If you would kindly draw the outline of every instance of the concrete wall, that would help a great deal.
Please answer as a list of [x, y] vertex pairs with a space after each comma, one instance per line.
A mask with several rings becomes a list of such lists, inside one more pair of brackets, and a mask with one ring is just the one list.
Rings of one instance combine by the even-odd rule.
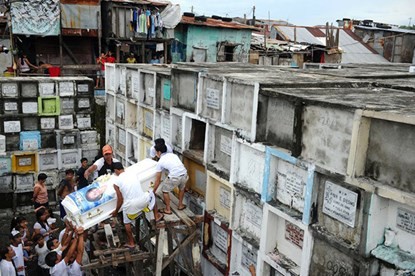
[[383, 183], [404, 191], [411, 192], [415, 192], [415, 187], [412, 183], [415, 176], [415, 168], [413, 165], [413, 156], [415, 156], [415, 126], [373, 119], [371, 123], [365, 175]]
[[[369, 216], [368, 227], [369, 232], [366, 251], [368, 253], [378, 246], [385, 244], [385, 234], [387, 231], [391, 231], [391, 238], [390, 242], [386, 242], [387, 245], [392, 248], [399, 249], [404, 252], [407, 252], [411, 254], [415, 254], [415, 229], [411, 223], [407, 223], [415, 216], [415, 209], [398, 203], [394, 201], [382, 198], [374, 195], [372, 199]], [[396, 250], [396, 254], [399, 255], [398, 250]]]
[[[366, 197], [365, 193], [361, 190], [337, 180], [331, 178], [325, 175], [317, 174], [316, 177], [316, 183], [317, 202], [318, 209], [316, 218], [317, 222], [313, 224], [313, 228], [319, 229], [336, 237], [339, 243], [342, 243], [358, 251], [365, 237], [364, 233], [365, 215], [364, 217], [367, 203], [371, 199]], [[351, 204], [348, 206], [336, 206], [339, 213], [343, 210], [349, 210], [349, 213], [343, 213], [343, 218], [340, 218], [343, 222], [324, 211], [325, 197], [327, 201], [329, 196], [325, 193], [327, 181], [341, 186], [349, 191], [357, 194], [356, 203], [355, 205]], [[349, 216], [353, 216], [353, 227], [348, 225], [343, 221], [348, 221]]]
[[237, 140], [234, 147], [235, 156], [231, 170], [231, 176], [230, 183], [238, 183], [243, 186], [261, 195], [262, 190], [262, 186], [265, 164], [265, 149], [258, 145], [258, 148], [253, 147], [248, 144], [244, 144]]
[[315, 238], [311, 261], [310, 271], [312, 271], [313, 275], [345, 275], [349, 276], [356, 275], [366, 275], [366, 271], [357, 264], [356, 263], [353, 257], [346, 252], [343, 252], [337, 249], [333, 245], [329, 244], [322, 240]]
[[257, 137], [258, 141], [262, 141], [270, 143], [289, 150], [292, 150], [296, 141], [294, 130], [295, 124], [300, 123], [296, 117], [295, 107], [294, 103], [284, 99], [267, 97], [260, 95], [259, 100], [258, 108], [257, 131]]
[[172, 74], [172, 84], [173, 106], [178, 107], [194, 112], [196, 111], [196, 102], [198, 90], [198, 73], [194, 72], [188, 72], [178, 71], [177, 73], [173, 69]]
[[218, 174], [224, 173], [224, 178], [229, 179], [230, 170], [231, 164], [231, 159], [233, 140], [233, 132], [229, 130], [217, 126], [212, 129], [213, 133], [211, 134], [215, 137], [211, 137], [213, 142], [214, 143], [208, 143], [210, 147], [213, 146], [213, 155], [211, 159], [209, 159], [209, 163], [216, 169]]
[[226, 108], [224, 122], [237, 129], [245, 137], [252, 141], [255, 139], [254, 130], [256, 126], [256, 122], [259, 86], [257, 84], [253, 83], [233, 82], [229, 81], [226, 87]]
[[306, 106], [304, 110], [303, 136], [302, 139], [303, 143], [302, 156], [307, 159], [315, 160], [318, 165], [338, 173], [346, 174], [347, 165], [351, 140], [354, 113], [350, 111], [322, 106]]
[[223, 92], [224, 94], [223, 87], [223, 79], [221, 78], [218, 79], [207, 76], [208, 77], [202, 77], [201, 80], [202, 84], [201, 85], [201, 109], [200, 116], [211, 119], [211, 120], [219, 122], [221, 121], [222, 109], [223, 109], [222, 104]]

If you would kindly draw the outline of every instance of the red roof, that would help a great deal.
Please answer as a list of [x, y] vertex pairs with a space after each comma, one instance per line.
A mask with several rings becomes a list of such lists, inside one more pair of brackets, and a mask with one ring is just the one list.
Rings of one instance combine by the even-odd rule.
[[204, 21], [196, 20], [197, 16], [195, 17], [182, 16], [181, 24], [194, 25], [211, 27], [220, 28], [241, 29], [259, 30], [259, 29], [253, 26], [243, 24], [236, 22], [226, 22], [222, 20], [218, 19], [208, 18]]

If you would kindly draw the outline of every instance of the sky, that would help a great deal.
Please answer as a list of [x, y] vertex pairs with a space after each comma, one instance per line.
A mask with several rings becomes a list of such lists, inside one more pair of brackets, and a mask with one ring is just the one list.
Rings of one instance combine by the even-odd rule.
[[366, 19], [370, 19], [377, 22], [399, 25], [411, 25], [415, 24], [415, 0], [347, 0], [343, 1], [329, 0], [259, 0], [255, 1], [245, 0], [169, 0], [175, 4], [180, 4], [182, 12], [190, 12], [193, 6], [193, 12], [197, 15], [201, 15], [210, 16], [214, 15], [232, 17], [243, 17], [245, 13], [248, 18], [252, 18], [253, 12], [253, 6], [255, 6], [255, 16], [259, 19], [267, 19], [286, 20], [293, 24], [305, 26], [323, 25], [327, 22], [332, 23], [337, 26], [336, 20], [344, 18], [357, 19], [361, 20]]

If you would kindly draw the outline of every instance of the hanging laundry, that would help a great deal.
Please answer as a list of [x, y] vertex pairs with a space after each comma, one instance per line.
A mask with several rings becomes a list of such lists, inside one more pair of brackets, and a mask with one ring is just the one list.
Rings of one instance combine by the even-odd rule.
[[151, 25], [150, 20], [151, 11], [150, 10], [146, 10], [146, 12], [147, 26], [148, 30], [150, 27], [150, 23]]
[[155, 15], [151, 15], [150, 18], [151, 23], [150, 26], [150, 37], [153, 38], [155, 37], [155, 30], [156, 32], [155, 23]]
[[147, 19], [146, 14], [144, 10], [143, 9], [139, 17], [139, 23], [138, 32], [143, 34], [147, 34]]
[[136, 14], [137, 18], [135, 28], [135, 32], [139, 32], [139, 16], [141, 12], [141, 10], [137, 8], [136, 10]]
[[159, 28], [163, 28], [163, 24], [162, 17], [161, 17], [159, 12], [156, 13], [158, 25]]

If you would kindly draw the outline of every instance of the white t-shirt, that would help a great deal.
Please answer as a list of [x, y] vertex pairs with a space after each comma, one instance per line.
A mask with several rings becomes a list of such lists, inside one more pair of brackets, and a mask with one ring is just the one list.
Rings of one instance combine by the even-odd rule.
[[[93, 165], [96, 165], [97, 167], [96, 171], [98, 172], [104, 165], [105, 161], [104, 157], [99, 158], [97, 161], [95, 161]], [[113, 157], [112, 162], [114, 163], [121, 162], [118, 159], [114, 158]]]
[[49, 270], [51, 276], [68, 276], [68, 269], [66, 264], [63, 258], [58, 264], [55, 264], [55, 266], [50, 268], [50, 272]]
[[44, 223], [44, 224], [46, 228], [46, 229], [41, 226], [39, 222], [36, 222], [33, 227], [34, 229], [38, 229], [40, 230], [40, 234], [44, 237], [45, 242], [47, 242], [49, 239], [49, 235], [45, 236], [45, 233], [49, 231], [50, 229], [47, 223]]
[[16, 274], [16, 272], [12, 262], [4, 259], [0, 261], [0, 269], [1, 273], [0, 275], [5, 276], [15, 276]]
[[[17, 247], [10, 245], [11, 247], [14, 251], [16, 255], [13, 257], [13, 261], [16, 268], [17, 269], [22, 266], [24, 267], [23, 249], [23, 245], [20, 243]], [[18, 276], [19, 275], [25, 276], [25, 271], [23, 268], [23, 270], [18, 272]]]
[[157, 164], [156, 167], [156, 171], [159, 172], [163, 172], [161, 171], [166, 170], [169, 172], [168, 177], [176, 177], [181, 176], [188, 173], [186, 169], [181, 161], [178, 156], [173, 153], [163, 153], [160, 157], [160, 159]]
[[[150, 149], [150, 153], [149, 153], [151, 158], [154, 158], [156, 155], [155, 145], [153, 145]], [[166, 143], [165, 144], [167, 149], [166, 153], [173, 153], [173, 148], [170, 144]]]
[[49, 266], [46, 265], [45, 260], [46, 255], [50, 252], [49, 251], [45, 243], [43, 247], [40, 248], [39, 245], [37, 245], [35, 246], [35, 250], [38, 256], [38, 264], [41, 268], [45, 269], [49, 269]]
[[144, 207], [143, 208], [147, 206], [148, 202], [148, 197], [143, 191], [140, 183], [137, 179], [134, 173], [126, 171], [122, 173], [114, 179], [114, 185], [118, 186], [122, 195], [123, 195], [124, 202], [122, 207], [124, 211], [126, 210], [132, 201], [137, 202], [143, 202]]
[[81, 265], [77, 263], [76, 259], [72, 264], [68, 265], [68, 275], [71, 276], [82, 276], [83, 274], [81, 269]]
[[66, 229], [64, 227], [60, 232], [58, 238], [59, 243], [62, 243], [62, 240]]

